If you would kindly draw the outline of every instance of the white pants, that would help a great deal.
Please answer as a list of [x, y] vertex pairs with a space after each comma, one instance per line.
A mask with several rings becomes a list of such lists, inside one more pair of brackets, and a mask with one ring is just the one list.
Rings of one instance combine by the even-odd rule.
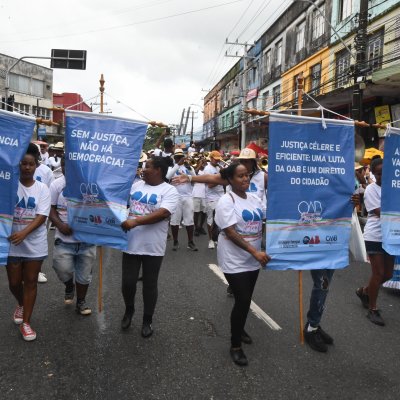
[[207, 215], [207, 225], [211, 226], [213, 224], [214, 218], [214, 212], [216, 208], [218, 202], [217, 200], [213, 201], [207, 201], [206, 199], [206, 211], [205, 211]]
[[175, 213], [172, 214], [170, 224], [172, 226], [179, 226], [183, 218], [183, 226], [190, 226], [194, 225], [193, 214], [194, 213], [193, 208], [193, 202], [192, 197], [181, 197], [176, 209]]
[[200, 212], [205, 212], [206, 206], [205, 199], [203, 198], [197, 197], [193, 197], [193, 205], [194, 211], [195, 213]]

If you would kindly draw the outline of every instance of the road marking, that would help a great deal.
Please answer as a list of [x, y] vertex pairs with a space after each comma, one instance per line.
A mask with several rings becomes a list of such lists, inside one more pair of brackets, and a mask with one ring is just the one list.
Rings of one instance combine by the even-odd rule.
[[[273, 330], [278, 331], [282, 329], [274, 320], [270, 317], [253, 301], [251, 301], [251, 305], [250, 308], [254, 315], [258, 318], [263, 321]], [[220, 269], [216, 264], [209, 264], [209, 268], [227, 285], [228, 285], [224, 275]]]

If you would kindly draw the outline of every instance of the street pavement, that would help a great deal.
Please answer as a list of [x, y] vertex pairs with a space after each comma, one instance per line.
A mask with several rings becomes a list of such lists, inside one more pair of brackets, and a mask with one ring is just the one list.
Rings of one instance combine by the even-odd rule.
[[[97, 312], [98, 265], [87, 299], [94, 312], [88, 318], [76, 314], [73, 306], [64, 306], [62, 286], [51, 267], [51, 255], [42, 268], [49, 278], [48, 283], [39, 285], [37, 302], [31, 324], [38, 334], [36, 342], [25, 343], [11, 318], [16, 303], [8, 289], [5, 269], [1, 270], [0, 297], [2, 306], [0, 310], [0, 399], [300, 399], [400, 399], [400, 344], [400, 293], [385, 289], [380, 292], [379, 305], [387, 325], [383, 328], [371, 324], [355, 293], [355, 288], [367, 282], [370, 264], [352, 263], [349, 268], [335, 273], [322, 324], [323, 328], [334, 337], [335, 343], [326, 354], [317, 353], [299, 342], [298, 295], [298, 272], [261, 272], [257, 283], [253, 301], [282, 328], [274, 331], [251, 311], [245, 328], [255, 342], [251, 345], [244, 345], [250, 366], [242, 368], [233, 364], [229, 355], [229, 316], [234, 300], [226, 295], [226, 285], [208, 266], [217, 263], [215, 250], [208, 250], [206, 236], [197, 238], [198, 252], [186, 250], [185, 230], [180, 230], [181, 248], [173, 253], [170, 240], [159, 278], [159, 298], [153, 321], [154, 335], [146, 340], [140, 336], [142, 312], [141, 283], [138, 284], [137, 307], [131, 328], [126, 332], [121, 332], [120, 323], [124, 310], [120, 289], [121, 273], [121, 252], [104, 248], [103, 265], [103, 313]], [[311, 286], [309, 272], [303, 272], [304, 308], [306, 314]], [[50, 244], [54, 234], [50, 231]]]

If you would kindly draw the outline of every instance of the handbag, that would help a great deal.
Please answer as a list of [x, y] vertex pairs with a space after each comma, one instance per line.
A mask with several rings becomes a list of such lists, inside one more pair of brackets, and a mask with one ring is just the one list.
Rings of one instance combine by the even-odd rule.
[[351, 227], [350, 239], [349, 246], [351, 261], [360, 262], [368, 262], [366, 250], [363, 236], [357, 213], [355, 209], [354, 209], [352, 214]]

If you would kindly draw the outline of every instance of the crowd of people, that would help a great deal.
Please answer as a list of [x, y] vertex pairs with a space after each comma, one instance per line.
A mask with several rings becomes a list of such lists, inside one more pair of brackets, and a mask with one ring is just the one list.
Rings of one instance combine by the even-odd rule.
[[[158, 276], [166, 251], [168, 238], [172, 235], [172, 251], [180, 251], [179, 231], [182, 226], [186, 230], [188, 251], [198, 251], [194, 237], [208, 235], [208, 251], [216, 251], [219, 265], [228, 283], [228, 295], [235, 297], [231, 317], [231, 339], [230, 354], [234, 363], [241, 366], [248, 365], [248, 360], [242, 348], [242, 343], [252, 344], [252, 338], [244, 329], [259, 271], [270, 259], [264, 248], [268, 174], [265, 162], [260, 163], [260, 157], [252, 148], [245, 148], [235, 157], [225, 156], [216, 150], [207, 152], [192, 143], [186, 153], [167, 138], [162, 149], [160, 140], [155, 149], [142, 153], [129, 198], [127, 220], [121, 224], [121, 229], [127, 233], [128, 245], [122, 256], [122, 295], [126, 306], [120, 325], [123, 330], [129, 329], [135, 310], [135, 294], [138, 280], [142, 280], [143, 302], [142, 338], [149, 338], [153, 333], [153, 320], [158, 294]], [[40, 277], [43, 260], [48, 256], [48, 236], [46, 226], [53, 226], [55, 230], [52, 265], [57, 276], [64, 285], [64, 304], [72, 304], [76, 298], [76, 312], [84, 317], [91, 314], [86, 298], [96, 257], [96, 245], [77, 241], [67, 219], [68, 203], [62, 194], [66, 184], [64, 172], [64, 144], [60, 142], [50, 148], [43, 142], [39, 147], [32, 142], [20, 163], [20, 180], [18, 188], [18, 201], [15, 208], [7, 270], [10, 290], [18, 303], [12, 318], [19, 325], [23, 339], [29, 341], [36, 340], [36, 333], [30, 323], [37, 292], [37, 283], [46, 280], [45, 276]], [[368, 214], [364, 233], [366, 248], [371, 266], [371, 276], [368, 284], [357, 289], [356, 294], [368, 312], [367, 316], [371, 322], [383, 326], [384, 322], [377, 307], [378, 290], [382, 283], [391, 278], [395, 259], [383, 250], [380, 226], [380, 207], [382, 168], [382, 159], [378, 158], [371, 161], [370, 170], [359, 164], [355, 166], [355, 193], [350, 200]], [[321, 328], [320, 323], [334, 270], [324, 269], [322, 264], [321, 269], [311, 271], [313, 285], [304, 333], [306, 341], [315, 351], [325, 352], [334, 339]]]

